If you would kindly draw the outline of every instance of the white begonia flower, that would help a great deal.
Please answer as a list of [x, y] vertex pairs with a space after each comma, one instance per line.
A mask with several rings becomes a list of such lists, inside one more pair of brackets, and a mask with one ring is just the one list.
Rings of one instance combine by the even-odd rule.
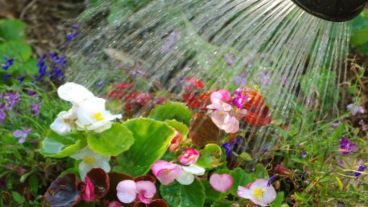
[[185, 185], [189, 185], [193, 183], [194, 182], [195, 176], [201, 176], [205, 174], [205, 168], [199, 166], [194, 164], [187, 166], [181, 166], [182, 170], [181, 174], [179, 175], [178, 176], [176, 179], [180, 184]]
[[86, 100], [80, 103], [76, 110], [76, 114], [77, 118], [76, 123], [79, 129], [86, 130], [90, 130], [94, 131], [98, 133], [108, 129], [112, 126], [111, 120], [112, 121], [116, 119], [120, 119], [123, 117], [120, 115], [114, 115], [110, 112], [105, 109], [105, 100], [100, 98], [94, 97]]
[[61, 112], [56, 119], [50, 126], [54, 131], [61, 135], [67, 134], [71, 132], [75, 126], [80, 130], [89, 130], [94, 131], [98, 133], [102, 132], [110, 128], [112, 124], [111, 121], [122, 118], [122, 115], [114, 115], [110, 112], [106, 110], [105, 105], [105, 100], [101, 98], [96, 97], [85, 87], [72, 82], [68, 82], [58, 88], [58, 94], [61, 99], [71, 102], [73, 104], [72, 108], [67, 112]]
[[59, 113], [57, 117], [54, 121], [50, 126], [51, 129], [55, 132], [60, 135], [65, 135], [71, 132], [73, 128], [74, 123], [76, 119], [76, 117], [74, 113], [74, 109], [73, 108], [68, 111], [63, 111]]
[[86, 147], [79, 152], [71, 156], [73, 158], [77, 160], [81, 160], [80, 164], [79, 165], [79, 173], [82, 181], [86, 177], [87, 173], [94, 168], [99, 168], [103, 169], [106, 173], [110, 172], [111, 168], [109, 164], [110, 158], [110, 157], [97, 154], [92, 151], [87, 147]]
[[70, 102], [74, 105], [78, 105], [82, 102], [86, 101], [88, 99], [95, 97], [93, 93], [83, 86], [72, 82], [67, 82], [59, 87], [57, 91], [59, 97], [64, 100]]

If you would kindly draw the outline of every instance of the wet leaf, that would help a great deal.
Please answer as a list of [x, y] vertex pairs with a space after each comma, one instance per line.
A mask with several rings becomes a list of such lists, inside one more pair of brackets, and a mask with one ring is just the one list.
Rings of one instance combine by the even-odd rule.
[[150, 118], [161, 121], [170, 120], [176, 120], [185, 124], [189, 126], [190, 120], [192, 116], [192, 112], [191, 111], [185, 104], [177, 102], [169, 102], [162, 105], [160, 105], [156, 106], [150, 113], [149, 118]]
[[3, 20], [0, 20], [0, 43], [2, 38], [3, 39], [7, 41], [14, 40], [21, 40], [25, 39], [26, 35], [25, 28], [26, 30], [26, 24], [23, 22], [19, 20], [13, 19], [7, 19]]
[[67, 157], [77, 152], [82, 149], [87, 145], [85, 140], [81, 139], [79, 139], [79, 135], [77, 134], [73, 134], [62, 136], [59, 135], [51, 131], [41, 143], [41, 146], [40, 153], [47, 157], [60, 158]]
[[201, 147], [205, 146], [207, 144], [211, 143], [215, 143], [219, 144], [223, 136], [223, 132], [214, 124], [209, 116], [203, 113], [196, 113], [193, 117], [192, 121], [191, 122], [189, 132], [189, 136], [191, 139], [194, 145]]
[[128, 150], [132, 146], [134, 142], [134, 138], [132, 133], [124, 124], [114, 123], [110, 129], [105, 131], [101, 133], [94, 133], [88, 135], [87, 140], [89, 147], [95, 152], [102, 155], [109, 156], [116, 156]]
[[133, 133], [135, 141], [131, 148], [126, 152], [118, 156], [119, 168], [118, 170], [131, 176], [140, 176], [144, 175], [149, 171], [152, 164], [163, 156], [167, 150], [175, 134], [175, 130], [164, 122], [156, 121], [152, 119], [143, 118], [139, 118], [135, 119], [129, 120], [123, 124]]
[[75, 175], [73, 174], [68, 174], [68, 175], [61, 177], [58, 178], [54, 181], [51, 184], [47, 190], [44, 197], [45, 198], [45, 202], [48, 206], [57, 207], [67, 207], [76, 205], [80, 200], [80, 192], [78, 189], [78, 183], [79, 183]]
[[222, 157], [223, 153], [221, 147], [216, 144], [207, 144], [204, 149], [200, 150], [200, 157], [197, 163], [197, 165], [201, 166], [208, 169], [216, 168], [222, 164]]
[[205, 202], [205, 190], [202, 184], [197, 180], [196, 180], [190, 185], [182, 185], [177, 182], [171, 185], [166, 186], [162, 185], [160, 187], [160, 192], [162, 196], [170, 206], [181, 207], [203, 207]]
[[87, 173], [87, 177], [89, 177], [92, 182], [93, 183], [95, 188], [94, 190], [97, 199], [103, 198], [108, 192], [110, 188], [110, 179], [108, 174], [103, 170], [99, 168], [95, 168], [93, 169]]

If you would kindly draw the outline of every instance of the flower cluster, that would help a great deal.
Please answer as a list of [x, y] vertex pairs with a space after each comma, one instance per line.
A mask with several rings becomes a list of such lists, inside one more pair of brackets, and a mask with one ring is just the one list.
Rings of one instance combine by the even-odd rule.
[[265, 103], [263, 98], [260, 93], [252, 89], [246, 88], [242, 89], [236, 89], [234, 96], [231, 96], [230, 92], [226, 90], [221, 90], [213, 92], [210, 97], [211, 104], [206, 107], [210, 110], [210, 116], [213, 122], [221, 129], [228, 133], [232, 134], [238, 132], [239, 130], [240, 121], [243, 120], [247, 123], [251, 125], [257, 126], [261, 126], [266, 125], [271, 123], [271, 118], [269, 114], [269, 110]]
[[54, 122], [50, 125], [51, 129], [61, 135], [67, 134], [71, 132], [75, 129], [80, 130], [88, 130], [97, 132], [101, 132], [106, 130], [110, 128], [113, 120], [122, 118], [121, 115], [115, 115], [108, 111], [105, 107], [105, 100], [101, 98], [96, 97], [88, 90], [84, 87], [80, 85], [73, 83], [67, 83], [59, 87], [58, 92], [59, 97], [64, 100], [69, 102], [72, 104], [72, 108], [67, 111], [60, 112]]
[[151, 168], [152, 172], [160, 182], [163, 185], [168, 185], [176, 180], [178, 182], [183, 185], [189, 185], [193, 183], [196, 176], [201, 176], [205, 174], [205, 170], [203, 167], [196, 165], [197, 160], [199, 159], [200, 153], [196, 150], [192, 148], [188, 148], [188, 149], [184, 151], [182, 155], [178, 159], [181, 164], [176, 164], [176, 163], [163, 160], [156, 161]]

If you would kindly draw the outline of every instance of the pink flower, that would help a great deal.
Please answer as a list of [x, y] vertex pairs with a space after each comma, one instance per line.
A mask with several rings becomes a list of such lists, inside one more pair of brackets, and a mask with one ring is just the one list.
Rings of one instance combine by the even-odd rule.
[[163, 160], [159, 160], [154, 163], [151, 168], [152, 172], [160, 182], [160, 183], [164, 185], [168, 185], [175, 181], [175, 180], [180, 173], [181, 175], [181, 167], [176, 164]]
[[187, 148], [182, 155], [178, 158], [181, 164], [184, 165], [188, 165], [195, 164], [199, 158], [200, 154], [198, 150], [191, 148]]
[[217, 103], [221, 101], [222, 102], [229, 102], [231, 99], [231, 95], [229, 91], [222, 89], [217, 91], [216, 91], [212, 93], [210, 99], [211, 97], [211, 102], [213, 103]]
[[192, 164], [188, 166], [182, 166], [172, 163], [168, 162], [164, 160], [159, 160], [154, 163], [151, 168], [152, 172], [160, 182], [163, 185], [168, 185], [175, 181], [175, 180], [179, 182], [180, 184], [185, 185], [189, 185], [193, 183], [195, 179], [195, 176], [201, 176], [205, 174], [205, 169], [202, 167]]
[[216, 126], [223, 130], [227, 133], [235, 133], [239, 131], [239, 120], [234, 116], [233, 116], [229, 113], [222, 111], [215, 111], [210, 114], [211, 119]]
[[257, 179], [256, 181], [250, 184], [246, 187], [239, 186], [237, 192], [238, 196], [242, 198], [249, 199], [254, 203], [261, 206], [267, 206], [275, 200], [276, 196], [276, 192], [272, 185], [268, 185], [268, 180], [262, 179]]
[[85, 178], [84, 184], [85, 183], [84, 189], [82, 191], [82, 199], [87, 202], [90, 202], [95, 200], [96, 199], [95, 188], [95, 187], [91, 179], [87, 176]]
[[211, 186], [217, 191], [220, 192], [224, 193], [228, 191], [233, 185], [234, 181], [232, 176], [228, 174], [219, 174], [215, 173], [213, 174], [212, 174], [209, 181]]
[[124, 203], [131, 203], [135, 201], [138, 198], [139, 201], [145, 204], [147, 204], [151, 203], [153, 198], [156, 193], [156, 187], [153, 182], [149, 181], [138, 181], [136, 182], [132, 180], [126, 180], [119, 182], [116, 189], [117, 191], [117, 196], [120, 201]]

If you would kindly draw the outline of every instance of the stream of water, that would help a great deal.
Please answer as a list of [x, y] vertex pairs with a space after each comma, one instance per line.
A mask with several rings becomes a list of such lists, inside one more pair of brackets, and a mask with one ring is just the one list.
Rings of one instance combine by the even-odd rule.
[[[291, 0], [211, 0], [207, 1], [193, 0], [152, 0], [137, 11], [131, 11], [119, 18], [108, 22], [104, 19], [95, 18], [88, 21], [81, 17], [81, 24], [93, 22], [94, 26], [82, 27], [81, 37], [70, 52], [72, 60], [71, 70], [68, 71], [68, 79], [93, 87], [98, 83], [108, 80], [121, 82], [128, 81], [121, 71], [124, 69], [125, 73], [138, 73], [150, 78], [149, 87], [161, 87], [176, 94], [182, 93], [177, 86], [184, 77], [192, 76], [207, 81], [209, 89], [229, 88], [233, 89], [247, 85], [261, 90], [272, 112], [272, 116], [286, 122], [296, 100], [307, 105], [317, 104], [322, 111], [325, 103], [336, 103], [342, 94], [336, 89], [346, 76], [347, 66], [345, 60], [348, 51], [350, 27], [348, 23], [333, 23], [315, 17], [298, 8]], [[275, 139], [268, 139], [271, 130], [265, 127], [260, 129], [247, 129], [259, 137], [253, 145], [254, 154], [260, 153], [262, 146], [273, 143]], [[111, 4], [105, 2], [91, 16], [101, 15], [101, 10]], [[324, 87], [324, 93], [317, 95], [315, 87]]]

